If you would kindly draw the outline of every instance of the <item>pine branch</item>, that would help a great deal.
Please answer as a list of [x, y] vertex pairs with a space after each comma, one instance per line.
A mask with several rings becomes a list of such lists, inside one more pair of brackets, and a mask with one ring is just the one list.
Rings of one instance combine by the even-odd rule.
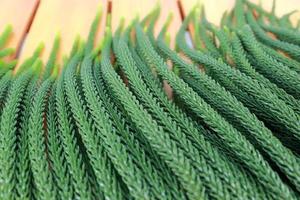
[[193, 88], [199, 95], [242, 133], [247, 137], [253, 138], [259, 145], [262, 149], [280, 168], [287, 176], [291, 182], [296, 185], [297, 189], [300, 182], [300, 175], [294, 174], [300, 171], [300, 166], [297, 162], [297, 159], [290, 150], [283, 146], [281, 142], [276, 138], [270, 130], [266, 128], [262, 122], [258, 120], [256, 116], [249, 111], [246, 107], [227, 91], [217, 83], [209, 77], [200, 71], [194, 66], [186, 64], [182, 65], [177, 63], [178, 67], [193, 78], [197, 83]]
[[[206, 68], [206, 72], [224, 86], [228, 90], [232, 93], [242, 102], [253, 112], [260, 118], [272, 124], [291, 135], [295, 136], [295, 138], [299, 138], [299, 127], [297, 123], [298, 119], [297, 114], [281, 100], [270, 90], [266, 88], [260, 84], [256, 81], [234, 69], [230, 67], [224, 63], [216, 60], [200, 52], [196, 52], [189, 48], [185, 43], [183, 39], [183, 34], [184, 26], [186, 26], [187, 20], [183, 25], [179, 33], [177, 38], [179, 47], [188, 55], [191, 59], [200, 64], [204, 64]], [[280, 118], [277, 116], [280, 115]], [[276, 124], [273, 122], [276, 121]]]
[[278, 62], [267, 54], [263, 52], [255, 38], [249, 26], [245, 26], [240, 33], [241, 39], [245, 48], [254, 58], [259, 63], [259, 67], [253, 66], [256, 67], [256, 70], [278, 86], [284, 89], [288, 93], [293, 96], [297, 99], [300, 99], [300, 76], [295, 71], [291, 70], [286, 66]]
[[297, 100], [292, 96], [288, 94], [282, 89], [278, 87], [273, 83], [272, 83], [266, 78], [257, 72], [256, 71], [251, 65], [248, 60], [246, 56], [246, 53], [242, 46], [242, 45], [238, 37], [234, 34], [232, 37], [232, 41], [231, 41], [233, 49], [232, 56], [234, 60], [236, 68], [250, 77], [257, 80], [259, 82], [268, 88], [274, 93], [278, 96], [279, 99], [283, 100], [287, 104], [299, 115], [300, 115], [300, 102]]
[[189, 161], [185, 157], [182, 150], [177, 147], [176, 143], [170, 139], [169, 135], [165, 133], [162, 129], [141, 106], [129, 90], [124, 85], [120, 79], [117, 75], [113, 70], [109, 60], [110, 42], [108, 38], [102, 53], [102, 70], [103, 76], [105, 80], [109, 86], [118, 97], [121, 101], [125, 109], [131, 117], [141, 132], [147, 139], [151, 145], [157, 152], [165, 161], [168, 165], [178, 177], [183, 187], [187, 190], [187, 194], [190, 198], [195, 199], [205, 199], [204, 189], [200, 180], [196, 174]]
[[40, 88], [37, 92], [34, 98], [29, 119], [28, 131], [29, 135], [29, 156], [33, 174], [34, 179], [34, 183], [37, 190], [35, 194], [37, 199], [45, 199], [49, 200], [52, 199], [56, 199], [57, 193], [53, 183], [51, 170], [50, 171], [46, 153], [46, 142], [45, 133], [43, 128], [44, 124], [44, 117], [46, 108], [46, 104], [47, 96], [53, 82], [53, 78], [49, 78], [42, 84]]
[[300, 63], [295, 60], [292, 59], [280, 53], [274, 49], [265, 45], [261, 43], [261, 46], [264, 51], [270, 56], [272, 57], [279, 62], [280, 62], [284, 65], [290, 68], [290, 69], [296, 71], [299, 75], [300, 73]]
[[21, 110], [20, 125], [17, 145], [18, 145], [16, 168], [17, 171], [16, 176], [17, 181], [16, 185], [17, 199], [29, 199], [33, 198], [32, 195], [33, 189], [31, 184], [33, 180], [31, 166], [30, 167], [29, 149], [28, 126], [29, 122], [30, 112], [32, 108], [32, 101], [37, 91], [37, 84], [38, 76], [35, 74], [32, 78], [27, 87], [23, 98]]
[[88, 180], [88, 176], [87, 172], [86, 165], [83, 161], [81, 153], [80, 153], [77, 139], [75, 136], [75, 132], [73, 124], [69, 105], [67, 103], [67, 99], [64, 90], [64, 82], [63, 78], [65, 73], [63, 71], [58, 80], [55, 94], [56, 96], [56, 112], [58, 123], [60, 138], [63, 144], [63, 148], [70, 172], [72, 179], [72, 185], [74, 186], [75, 198], [80, 198], [90, 200], [88, 199], [92, 199], [91, 186]]
[[0, 155], [1, 159], [0, 170], [0, 179], [3, 181], [0, 185], [0, 199], [13, 199], [15, 195], [16, 183], [16, 145], [17, 119], [19, 115], [20, 106], [24, 92], [32, 74], [32, 72], [30, 71], [24, 73], [16, 79], [12, 85], [7, 97], [7, 100], [1, 116], [0, 122]]
[[46, 80], [51, 74], [54, 68], [57, 56], [59, 49], [60, 41], [60, 37], [61, 36], [57, 35], [54, 40], [54, 41], [50, 54], [43, 73], [41, 79], [42, 82]]
[[117, 135], [109, 118], [103, 106], [103, 104], [96, 89], [95, 84], [92, 80], [92, 56], [87, 56], [84, 60], [81, 67], [81, 77], [83, 88], [90, 112], [98, 130], [102, 139], [105, 148], [117, 171], [122, 177], [128, 188], [131, 195], [137, 199], [151, 199], [149, 192], [149, 187], [147, 183], [142, 176], [142, 173], [137, 166], [133, 163], [132, 158], [127, 152], [127, 147], [121, 143], [121, 139], [119, 135]]
[[[174, 119], [177, 119], [179, 124], [181, 122], [183, 131], [186, 130], [186, 134], [191, 136], [198, 145], [201, 152], [211, 164], [218, 173], [218, 174], [226, 184], [229, 188], [228, 189], [234, 194], [238, 197], [242, 195], [246, 195], [242, 189], [243, 187], [252, 193], [250, 183], [247, 183], [245, 180], [243, 185], [237, 184], [238, 180], [236, 179], [237, 175], [243, 176], [241, 171], [234, 170], [234, 166], [230, 163], [226, 162], [221, 156], [211, 145], [204, 137], [207, 133], [203, 135], [203, 133], [199, 132], [196, 128], [194, 123], [189, 120], [187, 116], [186, 116], [175, 111], [170, 111], [170, 113], [174, 113]], [[185, 62], [163, 42], [163, 35], [166, 30], [167, 29], [163, 29], [159, 35], [157, 43], [158, 43], [158, 46], [163, 53], [170, 58], [175, 65], [180, 68], [183, 72], [191, 74], [196, 74], [200, 73], [201, 78], [204, 76], [204, 80], [201, 79], [197, 84], [197, 85], [202, 82], [208, 78], [194, 66]], [[194, 72], [197, 71], [197, 73]]]
[[246, 19], [244, 13], [245, 13], [243, 1], [241, 0], [236, 0], [234, 8], [234, 15], [236, 26], [237, 28], [241, 28], [242, 26], [246, 24]]
[[100, 139], [98, 136], [99, 132], [95, 130], [95, 127], [92, 121], [88, 116], [87, 108], [83, 101], [78, 89], [76, 81], [75, 71], [81, 56], [79, 52], [72, 60], [71, 60], [67, 67], [64, 79], [65, 89], [72, 111], [73, 116], [75, 120], [84, 144], [87, 150], [88, 156], [91, 163], [92, 168], [96, 176], [97, 180], [97, 184], [100, 188], [106, 198], [111, 199], [122, 199], [123, 195], [118, 181], [116, 175], [116, 173], [106, 153], [103, 148], [103, 144], [100, 143]]
[[9, 70], [13, 70], [17, 63], [17, 60], [11, 60], [13, 61], [6, 62], [2, 60], [0, 60], [0, 78], [2, 78]]
[[11, 55], [15, 53], [15, 49], [11, 48], [6, 48], [1, 50], [0, 51], [0, 59], [2, 59], [4, 57]]
[[17, 73], [15, 74], [20, 74], [26, 70], [32, 67], [33, 64], [37, 61], [42, 62], [39, 58], [40, 54], [41, 54], [44, 47], [44, 44], [42, 43], [40, 44], [39, 44], [37, 48], [35, 50], [31, 57], [28, 58], [24, 60], [24, 61], [20, 66], [18, 69]]
[[263, 43], [271, 47], [281, 50], [285, 52], [293, 58], [299, 62], [300, 60], [300, 47], [296, 45], [279, 40], [273, 39], [267, 35], [264, 31], [255, 20], [253, 15], [252, 13], [248, 11], [246, 15], [247, 21], [251, 27], [257, 38]]
[[121, 66], [128, 78], [130, 85], [138, 99], [146, 109], [152, 116], [157, 122], [161, 126], [162, 126], [167, 133], [171, 133], [170, 136], [185, 153], [185, 155], [188, 159], [192, 161], [192, 165], [200, 172], [200, 177], [203, 181], [204, 185], [207, 189], [210, 195], [216, 198], [228, 198], [227, 190], [218, 184], [221, 182], [218, 177], [216, 177], [214, 172], [210, 166], [206, 163], [206, 159], [201, 156], [198, 150], [193, 146], [191, 141], [187, 139], [185, 134], [181, 130], [177, 123], [165, 112], [157, 101], [157, 100], [150, 92], [143, 81], [142, 82], [141, 76], [138, 72], [137, 67], [132, 57], [128, 48], [122, 39], [118, 40], [115, 35], [114, 42], [115, 47], [114, 49]]
[[73, 190], [71, 182], [71, 175], [67, 166], [65, 159], [65, 153], [63, 149], [63, 146], [58, 134], [58, 126], [57, 117], [55, 114], [55, 110], [57, 109], [55, 105], [55, 95], [56, 83], [54, 83], [52, 89], [48, 102], [47, 114], [46, 118], [47, 122], [47, 130], [48, 150], [49, 160], [53, 175], [54, 182], [58, 190], [58, 194], [61, 199], [69, 200], [73, 198]]
[[8, 92], [11, 85], [14, 80], [13, 80], [14, 78], [12, 74], [14, 73], [10, 70], [9, 71], [8, 70], [2, 78], [1, 76], [0, 83], [0, 117], [2, 112], [2, 107], [4, 106], [6, 99], [5, 100], [6, 96], [7, 92]]
[[235, 129], [214, 110], [200, 97], [185, 83], [172, 72], [173, 71], [168, 70], [167, 66], [152, 48], [148, 40], [144, 35], [140, 27], [136, 26], [138, 44], [143, 52], [144, 57], [147, 62], [157, 69], [158, 73], [167, 81], [180, 97], [184, 100], [191, 110], [217, 133], [223, 140], [226, 144], [230, 146], [235, 155], [240, 158], [252, 173], [255, 174], [264, 185], [273, 192], [279, 195], [286, 195], [292, 197], [289, 188], [284, 185], [277, 174], [272, 170], [259, 153], [246, 139], [242, 134]]
[[264, 30], [272, 33], [276, 35], [280, 40], [285, 41], [289, 43], [291, 43], [299, 46], [300, 44], [300, 40], [299, 33], [293, 30], [283, 27], [277, 27], [273, 25], [260, 24], [260, 25]]
[[117, 106], [108, 95], [101, 76], [101, 68], [100, 64], [96, 63], [94, 69], [94, 79], [99, 95], [103, 102], [103, 104], [107, 111], [116, 129], [117, 133], [121, 136], [122, 141], [126, 144], [135, 164], [139, 166], [143, 173], [150, 186], [151, 191], [159, 198], [166, 198], [166, 193], [171, 192], [174, 199], [185, 199], [182, 189], [183, 188], [179, 188], [179, 184], [176, 178], [164, 167], [164, 172], [160, 171], [161, 168], [156, 166], [157, 163], [152, 163], [157, 160], [159, 163], [164, 162], [157, 158], [152, 159], [153, 153], [151, 153], [151, 157], [147, 151], [149, 151], [150, 146], [146, 146], [139, 141], [136, 137], [134, 132], [132, 131], [124, 118], [124, 115], [120, 109], [117, 109]]

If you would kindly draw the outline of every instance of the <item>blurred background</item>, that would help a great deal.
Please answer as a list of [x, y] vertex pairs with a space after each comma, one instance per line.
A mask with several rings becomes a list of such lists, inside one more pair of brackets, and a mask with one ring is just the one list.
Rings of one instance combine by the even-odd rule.
[[[233, 6], [236, 0], [159, 0], [156, 2], [152, 0], [50, 0], [0, 0], [0, 31], [3, 31], [7, 24], [11, 24], [13, 28], [13, 34], [9, 40], [8, 47], [17, 48], [16, 54], [9, 59], [18, 57], [20, 62], [29, 57], [38, 45], [44, 43], [44, 49], [42, 55], [42, 59], [45, 63], [48, 57], [55, 37], [59, 34], [61, 38], [59, 57], [60, 61], [64, 55], [68, 54], [72, 46], [74, 39], [79, 35], [83, 38], [87, 37], [90, 25], [98, 10], [102, 9], [102, 15], [101, 24], [97, 36], [98, 41], [102, 38], [108, 15], [111, 22], [112, 29], [115, 30], [119, 24], [120, 19], [124, 18], [126, 23], [129, 23], [134, 17], [138, 16], [142, 18], [148, 14], [154, 7], [158, 3], [161, 7], [161, 14], [159, 20], [156, 25], [156, 33], [160, 30], [170, 12], [173, 12], [173, 19], [169, 29], [171, 37], [171, 45], [174, 45], [174, 38], [178, 28], [180, 27], [182, 20], [189, 12], [195, 4], [200, 4], [204, 6], [208, 20], [217, 25], [219, 22], [224, 12], [230, 10]], [[281, 16], [292, 11], [300, 9], [300, 0], [276, 0], [276, 15]], [[250, 0], [251, 2], [262, 5], [265, 9], [271, 11], [274, 0]], [[291, 16], [291, 20], [295, 25], [300, 17], [299, 10]]]

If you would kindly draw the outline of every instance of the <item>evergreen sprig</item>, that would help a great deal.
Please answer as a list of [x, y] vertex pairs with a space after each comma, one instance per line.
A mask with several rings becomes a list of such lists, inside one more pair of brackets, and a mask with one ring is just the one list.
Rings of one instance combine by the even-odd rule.
[[0, 47], [1, 49], [4, 48], [4, 47], [6, 44], [9, 38], [10, 37], [13, 30], [12, 26], [11, 25], [7, 25], [3, 31], [0, 36]]
[[57, 82], [56, 93], [55, 91], [56, 101], [56, 112], [58, 124], [58, 130], [61, 140], [63, 144], [63, 149], [65, 153], [65, 157], [68, 164], [68, 168], [70, 172], [72, 180], [72, 184], [74, 188], [75, 196], [76, 200], [77, 198], [88, 199], [86, 200], [92, 199], [91, 186], [88, 179], [87, 169], [86, 165], [83, 161], [83, 159], [79, 149], [78, 143], [78, 139], [75, 135], [75, 130], [72, 116], [71, 115], [70, 107], [67, 103], [67, 98], [65, 93], [64, 84], [64, 71], [63, 71]]
[[[216, 171], [218, 171], [219, 175], [226, 184], [233, 190], [232, 193], [238, 195], [236, 196], [246, 195], [242, 189], [243, 187], [252, 193], [252, 188], [247, 180], [244, 181], [243, 185], [236, 184], [237, 180], [235, 178], [239, 176], [243, 176], [239, 170], [235, 170], [233, 166], [229, 163], [223, 160], [220, 154], [206, 141], [201, 132], [195, 130], [195, 125], [189, 121], [187, 116], [179, 117], [177, 114], [176, 119], [180, 120], [183, 125], [184, 123], [183, 129], [187, 130], [186, 134], [190, 134], [199, 145], [203, 154], [206, 158], [211, 164]], [[202, 81], [206, 82], [208, 79], [208, 82], [212, 81], [194, 66], [184, 61], [164, 43], [163, 39], [163, 35], [166, 29], [163, 29], [160, 34], [157, 42], [158, 46], [165, 55], [172, 60], [173, 63], [185, 73], [191, 74], [189, 75], [193, 77], [192, 73], [193, 74], [202, 79], [196, 84], [202, 84]], [[207, 83], [203, 84], [206, 85]]]
[[300, 61], [299, 54], [300, 56], [300, 47], [294, 44], [279, 40], [271, 38], [271, 37], [267, 35], [265, 31], [259, 26], [258, 22], [256, 22], [252, 13], [251, 12], [247, 12], [246, 15], [247, 21], [250, 26], [258, 39], [265, 44], [273, 48], [281, 50], [285, 52], [289, 55], [294, 59], [298, 61]]
[[[242, 102], [253, 112], [265, 121], [269, 122], [272, 125], [277, 127], [292, 135], [296, 138], [299, 138], [299, 124], [297, 123], [299, 116], [288, 106], [281, 100], [270, 90], [266, 88], [255, 80], [241, 73], [237, 70], [230, 67], [224, 63], [220, 61], [206, 55], [201, 52], [194, 51], [188, 47], [183, 39], [183, 32], [184, 28], [187, 24], [188, 18], [187, 21], [182, 25], [181, 29], [178, 34], [177, 41], [178, 45], [183, 51], [186, 54], [193, 60], [200, 64], [204, 64], [206, 68], [206, 72], [215, 79], [219, 82], [228, 90], [232, 93]], [[276, 121], [276, 124], [273, 122]]]
[[252, 66], [247, 58], [246, 52], [245, 51], [240, 40], [236, 34], [233, 34], [231, 42], [232, 44], [232, 57], [235, 63], [236, 68], [240, 70], [242, 72], [254, 79], [255, 79], [265, 86], [267, 87], [273, 92], [282, 100], [287, 104], [299, 115], [300, 113], [300, 104], [299, 100], [297, 100], [292, 96], [288, 94], [284, 90], [280, 88], [262, 75], [257, 72]]
[[[110, 63], [109, 57], [110, 45], [110, 41], [108, 38], [107, 41], [103, 48], [102, 56], [101, 64], [102, 62], [102, 70], [103, 76], [108, 85], [113, 91], [118, 98], [122, 99], [122, 103], [125, 109], [131, 117], [131, 118], [144, 136], [145, 136], [151, 145], [164, 160], [172, 170], [178, 177], [181, 183], [187, 192], [187, 195], [192, 199], [206, 199], [204, 192], [204, 188], [194, 169], [192, 168], [191, 164], [184, 155], [183, 151], [178, 148], [174, 141], [171, 140], [168, 134], [166, 134], [163, 130], [142, 107], [137, 100], [123, 83], [114, 71]], [[109, 34], [107, 37], [111, 37]]]
[[218, 133], [218, 134], [231, 149], [234, 153], [248, 168], [254, 174], [259, 178], [260, 182], [271, 190], [279, 195], [283, 194], [281, 190], [288, 196], [293, 197], [288, 187], [282, 183], [277, 173], [273, 171], [260, 154], [246, 139], [243, 135], [234, 128], [215, 111], [185, 83], [172, 72], [168, 70], [167, 66], [155, 51], [153, 50], [149, 41], [144, 35], [140, 27], [141, 26], [136, 26], [138, 45], [140, 45], [140, 50], [143, 51], [144, 57], [147, 62], [153, 66], [164, 79], [167, 80], [170, 85], [196, 115], [200, 118], [215, 131]]
[[272, 25], [268, 25], [261, 23], [260, 25], [263, 29], [276, 35], [280, 40], [288, 42], [299, 46], [300, 44], [300, 39], [298, 31], [295, 31], [288, 28], [283, 27], [279, 27]]
[[203, 182], [207, 189], [209, 194], [215, 198], [228, 198], [228, 191], [220, 185], [220, 180], [215, 174], [210, 165], [207, 164], [206, 159], [201, 156], [198, 150], [192, 144], [192, 143], [181, 130], [177, 123], [166, 113], [160, 105], [157, 100], [150, 92], [143, 81], [142, 82], [141, 76], [138, 72], [136, 65], [125, 42], [121, 38], [120, 40], [114, 39], [114, 42], [116, 46], [115, 51], [120, 64], [128, 78], [130, 85], [138, 99], [147, 110], [157, 122], [157, 123], [163, 127], [166, 132], [173, 133], [169, 136], [178, 144], [178, 147], [185, 151], [185, 156], [189, 158], [193, 162], [193, 166], [200, 172], [200, 176], [203, 180]]
[[81, 77], [83, 89], [89, 110], [95, 122], [95, 125], [99, 132], [99, 137], [102, 138], [103, 143], [104, 147], [116, 169], [121, 176], [128, 187], [131, 195], [137, 199], [151, 199], [149, 192], [149, 187], [148, 185], [142, 176], [142, 173], [133, 162], [131, 157], [128, 153], [127, 147], [121, 143], [121, 139], [119, 135], [117, 135], [107, 114], [103, 106], [103, 104], [96, 89], [95, 84], [93, 81], [92, 68], [92, 55], [87, 55], [84, 59], [81, 68]]
[[[93, 170], [96, 176], [98, 186], [102, 191], [105, 198], [112, 199], [122, 199], [123, 193], [121, 190], [119, 180], [118, 182], [116, 172], [111, 163], [106, 153], [103, 148], [103, 144], [101, 144], [100, 139], [94, 125], [92, 119], [88, 117], [88, 112], [87, 107], [79, 93], [79, 89], [76, 80], [76, 69], [81, 60], [82, 52], [78, 52], [71, 60], [67, 67], [64, 77], [64, 85], [67, 96], [68, 101], [72, 110], [72, 113], [75, 120], [84, 144], [87, 150], [88, 156]], [[100, 194], [97, 195], [101, 196]]]
[[12, 85], [7, 98], [0, 120], [0, 155], [1, 159], [0, 170], [0, 177], [1, 181], [0, 188], [0, 199], [11, 199], [15, 198], [16, 180], [16, 146], [17, 139], [16, 135], [17, 131], [17, 120], [20, 115], [20, 107], [23, 96], [23, 94], [26, 89], [27, 84], [31, 77], [33, 71], [29, 71], [24, 73], [17, 78]]
[[51, 77], [45, 81], [38, 90], [34, 98], [29, 119], [28, 131], [29, 149], [29, 153], [30, 165], [32, 169], [35, 188], [34, 194], [35, 198], [48, 200], [52, 199], [56, 199], [57, 192], [52, 179], [52, 173], [49, 168], [48, 157], [46, 151], [46, 141], [44, 128], [44, 117], [46, 110], [46, 105], [47, 97], [53, 83], [53, 78]]
[[37, 88], [38, 73], [36, 72], [33, 76], [26, 89], [21, 105], [21, 109], [20, 126], [18, 130], [19, 134], [18, 133], [17, 147], [18, 151], [17, 152], [16, 171], [17, 169], [16, 176], [17, 181], [16, 186], [17, 198], [22, 199], [29, 199], [33, 198], [33, 191], [32, 187], [33, 177], [32, 170], [30, 165], [29, 150], [29, 138], [28, 129], [30, 114], [32, 107], [32, 100], [37, 92], [38, 86]]
[[9, 72], [8, 70], [2, 78], [1, 76], [0, 83], [0, 116], [2, 112], [2, 108], [5, 102], [5, 99], [7, 92], [8, 91], [10, 86], [13, 81], [13, 73], [10, 69]]
[[66, 162], [62, 144], [61, 139], [58, 134], [58, 126], [57, 117], [55, 113], [56, 108], [55, 105], [55, 99], [56, 83], [54, 83], [51, 90], [52, 90], [48, 101], [47, 113], [46, 117], [47, 123], [47, 133], [46, 131], [48, 142], [48, 151], [50, 164], [53, 174], [54, 183], [56, 186], [58, 191], [58, 195], [60, 199], [64, 199], [69, 200], [73, 199], [73, 190], [71, 182], [71, 175], [67, 166]]
[[[159, 160], [159, 158], [152, 159], [148, 153], [150, 146], [144, 146], [136, 137], [134, 132], [126, 122], [124, 114], [117, 106], [109, 96], [105, 86], [104, 81], [101, 74], [101, 68], [100, 63], [95, 63], [94, 78], [99, 95], [102, 100], [105, 107], [115, 127], [117, 132], [122, 136], [121, 138], [127, 146], [129, 151], [131, 154], [136, 165], [138, 165], [143, 172], [144, 176], [150, 186], [151, 191], [159, 198], [166, 198], [166, 194], [169, 189], [173, 196], [171, 196], [175, 199], [186, 199], [181, 188], [180, 189], [177, 179], [173, 175], [169, 173], [168, 169], [164, 168], [161, 172], [154, 161]], [[153, 153], [150, 154], [153, 155]]]
[[258, 72], [262, 74], [279, 87], [283, 88], [286, 92], [298, 99], [300, 98], [300, 77], [297, 73], [281, 63], [278, 62], [274, 59], [262, 51], [251, 30], [249, 26], [244, 26], [240, 33], [241, 39], [246, 49], [253, 57], [259, 64], [259, 66], [253, 65]]
[[42, 81], [45, 81], [51, 74], [54, 68], [57, 57], [57, 56], [59, 49], [60, 41], [60, 37], [61, 36], [57, 35], [54, 40], [54, 41], [48, 60], [45, 66], [45, 68], [43, 74], [41, 78]]
[[177, 63], [177, 65], [180, 69], [193, 78], [197, 82], [193, 86], [193, 88], [198, 94], [224, 117], [242, 133], [251, 140], [255, 140], [262, 148], [265, 153], [269, 155], [271, 159], [275, 162], [294, 184], [298, 187], [299, 183], [299, 175], [294, 173], [300, 171], [300, 166], [297, 159], [290, 150], [283, 146], [281, 142], [277, 139], [269, 129], [265, 127], [263, 123], [240, 102], [233, 96], [216, 82], [200, 71], [194, 66], [185, 63], [184, 65]]
[[300, 63], [295, 60], [291, 59], [288, 57], [284, 55], [278, 51], [265, 45], [261, 43], [261, 46], [264, 51], [275, 59], [279, 62], [280, 62], [291, 69], [292, 70], [296, 71], [299, 75], [300, 71]]

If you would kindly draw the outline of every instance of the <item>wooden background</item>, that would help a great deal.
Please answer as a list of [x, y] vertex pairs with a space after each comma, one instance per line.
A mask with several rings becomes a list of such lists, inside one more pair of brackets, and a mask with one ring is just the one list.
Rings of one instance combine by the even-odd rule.
[[[13, 25], [13, 33], [7, 46], [17, 48], [17, 53], [10, 59], [19, 58], [19, 63], [31, 55], [36, 47], [43, 42], [45, 47], [42, 54], [42, 60], [46, 62], [55, 37], [58, 33], [61, 38], [59, 57], [61, 59], [63, 55], [67, 55], [71, 49], [74, 39], [79, 35], [83, 38], [87, 37], [90, 25], [95, 16], [98, 9], [102, 7], [103, 12], [100, 26], [97, 37], [98, 42], [104, 33], [104, 29], [107, 15], [111, 15], [111, 26], [114, 31], [119, 24], [120, 19], [124, 17], [127, 24], [138, 15], [141, 19], [153, 9], [156, 4], [154, 0], [57, 0], [0, 0], [0, 31], [1, 33], [7, 24]], [[157, 3], [161, 4], [161, 14], [158, 22], [156, 26], [156, 34], [160, 29], [171, 11], [173, 14], [173, 20], [169, 29], [170, 34], [173, 39], [181, 23], [182, 19], [196, 3], [200, 3], [204, 5], [208, 19], [213, 23], [218, 24], [223, 12], [232, 8], [234, 4], [235, 0], [157, 0]], [[276, 0], [276, 14], [280, 16], [293, 10], [300, 9], [300, 0]], [[271, 10], [273, 0], [261, 0], [263, 8]], [[300, 18], [299, 12], [292, 16], [292, 20], [295, 22]], [[256, 4], [260, 0], [251, 0]]]

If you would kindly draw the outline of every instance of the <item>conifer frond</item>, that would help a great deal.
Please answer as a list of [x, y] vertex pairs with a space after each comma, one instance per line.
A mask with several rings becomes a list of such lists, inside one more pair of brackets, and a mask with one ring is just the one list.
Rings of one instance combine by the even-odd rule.
[[[167, 66], [159, 56], [153, 49], [149, 41], [142, 31], [139, 25], [136, 26], [138, 44], [140, 47], [140, 51], [142, 51], [145, 59], [151, 66], [155, 67], [160, 74], [171, 86], [176, 92], [185, 102], [194, 113], [205, 122], [205, 123], [213, 128], [227, 145], [229, 145], [234, 154], [240, 158], [253, 174], [260, 178], [261, 183], [263, 184], [275, 193], [282, 195], [284, 190], [284, 196], [286, 195], [292, 197], [290, 189], [282, 182], [277, 173], [275, 173], [261, 155], [247, 139], [214, 110], [185, 83], [172, 72], [168, 70]], [[197, 52], [197, 57], [200, 57], [201, 54]]]
[[44, 117], [46, 110], [46, 103], [47, 97], [52, 85], [53, 81], [52, 79], [47, 79], [41, 86], [38, 90], [34, 98], [29, 119], [28, 132], [29, 148], [29, 152], [30, 166], [31, 166], [34, 178], [34, 184], [36, 188], [35, 198], [48, 200], [52, 199], [56, 199], [57, 192], [53, 182], [52, 176], [47, 159], [46, 148], [46, 143], [45, 132], [43, 128]]
[[24, 73], [17, 78], [12, 85], [8, 94], [7, 100], [4, 107], [1, 117], [0, 122], [0, 154], [1, 158], [0, 171], [0, 178], [2, 183], [0, 185], [0, 199], [10, 199], [14, 198], [14, 191], [16, 188], [16, 178], [15, 180], [16, 172], [16, 140], [17, 124], [17, 120], [19, 113], [21, 101], [28, 82], [33, 72], [29, 71], [29, 72]]
[[118, 97], [124, 99], [122, 102], [124, 107], [131, 117], [134, 122], [150, 143], [153, 148], [163, 157], [165, 161], [170, 167], [173, 171], [178, 177], [183, 187], [187, 190], [187, 194], [190, 198], [195, 199], [205, 199], [204, 189], [201, 182], [196, 173], [192, 167], [190, 162], [185, 157], [182, 151], [177, 146], [163, 130], [151, 117], [142, 107], [137, 100], [132, 94], [124, 85], [114, 72], [109, 60], [110, 42], [108, 38], [102, 53], [102, 71], [104, 79], [106, 80], [108, 85], [114, 92]]
[[106, 152], [104, 151], [103, 144], [101, 144], [98, 131], [95, 128], [94, 122], [88, 117], [87, 106], [83, 103], [83, 99], [79, 93], [78, 87], [76, 81], [75, 71], [81, 59], [82, 52], [78, 52], [71, 60], [67, 67], [66, 71], [64, 75], [64, 85], [68, 100], [72, 109], [72, 113], [87, 151], [91, 164], [93, 170], [95, 174], [97, 179], [97, 183], [106, 198], [113, 199], [121, 199], [123, 195], [118, 181], [117, 180], [116, 173], [108, 157]]

